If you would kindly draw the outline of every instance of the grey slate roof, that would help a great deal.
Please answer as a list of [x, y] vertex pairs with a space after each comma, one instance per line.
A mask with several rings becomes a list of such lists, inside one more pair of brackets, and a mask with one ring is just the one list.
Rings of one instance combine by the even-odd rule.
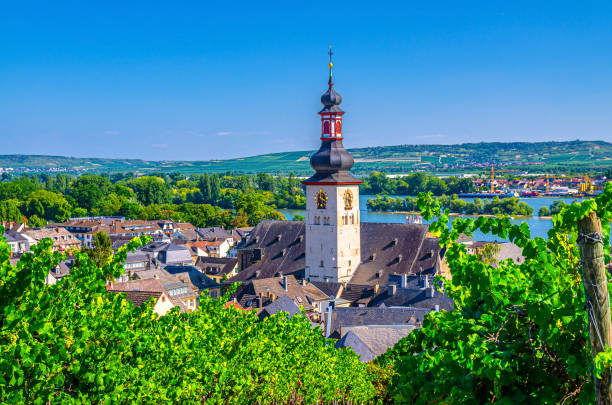
[[369, 362], [377, 357], [375, 353], [358, 337], [353, 331], [349, 331], [339, 340], [335, 343], [335, 348], [339, 349], [344, 348], [349, 348], [353, 350], [356, 354], [360, 356], [360, 361], [365, 362]]
[[212, 241], [230, 238], [233, 238], [231, 231], [227, 231], [221, 227], [210, 227], [206, 228], [197, 228], [196, 231], [202, 240]]
[[20, 233], [18, 232], [8, 230], [4, 232], [4, 236], [6, 239], [7, 243], [18, 242], [28, 242], [28, 239]]
[[230, 258], [226, 257], [222, 258], [212, 257], [203, 257], [201, 256], [197, 258], [195, 265], [200, 271], [206, 273], [206, 267], [212, 267], [219, 268], [219, 273], [224, 274], [228, 274], [232, 272], [236, 266], [238, 262], [238, 258]]
[[339, 292], [341, 291], [342, 285], [341, 283], [331, 282], [312, 281], [311, 283], [328, 296], [331, 297], [338, 298]]
[[[388, 224], [384, 223], [361, 223], [361, 263], [350, 283], [360, 285], [386, 285], [390, 274], [395, 273], [433, 273], [441, 251], [438, 240], [434, 238], [427, 238], [428, 225], [401, 223]], [[254, 228], [241, 250], [250, 251], [260, 250], [263, 254], [262, 260], [250, 265], [228, 281], [245, 281], [256, 278], [269, 278], [281, 271], [285, 274], [292, 274], [299, 278], [305, 269], [305, 224], [301, 221], [266, 221], [261, 222]]]
[[287, 295], [283, 295], [270, 304], [264, 307], [262, 311], [259, 315], [260, 319], [273, 315], [279, 312], [287, 312], [290, 318], [291, 317], [300, 312], [299, 308], [291, 298]]
[[162, 264], [191, 263], [192, 259], [189, 249], [185, 247], [170, 243], [158, 242], [151, 242], [141, 250], [147, 252], [157, 253], [157, 258]]
[[340, 329], [352, 326], [377, 325], [390, 325], [411, 324], [418, 325], [422, 324], [424, 317], [431, 309], [406, 307], [400, 308], [370, 307], [337, 307], [332, 312], [331, 333], [339, 338]]
[[250, 251], [261, 250], [263, 254], [263, 259], [248, 267], [230, 279], [231, 282], [242, 281], [242, 282], [256, 278], [267, 278], [274, 277], [278, 271], [286, 275], [290, 274], [303, 277], [305, 266], [305, 243], [304, 239], [305, 225], [303, 221], [279, 221], [263, 220], [252, 231], [242, 249]]
[[197, 288], [199, 293], [205, 290], [221, 287], [218, 283], [199, 271], [196, 267], [188, 265], [187, 266], [171, 265], [164, 268], [169, 274], [173, 275], [183, 282], [190, 283]]
[[396, 344], [401, 339], [405, 337], [417, 327], [411, 324], [403, 325], [375, 325], [361, 326], [342, 328], [343, 337], [336, 343], [336, 347], [349, 347], [361, 356], [359, 361], [368, 362], [385, 353], [388, 349]]
[[395, 294], [391, 294], [390, 288], [384, 288], [386, 289], [374, 297], [369, 304], [371, 307], [378, 307], [383, 305], [386, 307], [408, 307], [421, 308], [431, 310], [438, 304], [440, 310], [453, 310], [453, 301], [447, 295], [442, 292], [435, 291], [431, 297], [428, 297], [426, 289], [410, 288], [397, 288]]

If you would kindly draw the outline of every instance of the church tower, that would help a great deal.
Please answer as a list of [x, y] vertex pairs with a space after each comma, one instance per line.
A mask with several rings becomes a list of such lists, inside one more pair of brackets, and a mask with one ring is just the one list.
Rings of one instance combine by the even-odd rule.
[[321, 97], [323, 108], [319, 113], [321, 120], [321, 147], [310, 159], [310, 163], [315, 172], [313, 176], [303, 182], [306, 187], [307, 200], [306, 205], [306, 278], [313, 281], [349, 282], [361, 261], [359, 194], [359, 184], [363, 183], [348, 172], [355, 163], [350, 153], [343, 148], [342, 121], [344, 112], [339, 106], [343, 98], [334, 89], [332, 74], [332, 54], [330, 46], [329, 78], [328, 89]]

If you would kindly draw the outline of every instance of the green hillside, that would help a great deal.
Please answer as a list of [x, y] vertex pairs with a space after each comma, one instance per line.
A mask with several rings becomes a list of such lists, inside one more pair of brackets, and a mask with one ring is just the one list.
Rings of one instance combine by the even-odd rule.
[[[612, 168], [612, 143], [601, 141], [577, 141], [563, 142], [474, 143], [453, 145], [400, 145], [350, 149], [356, 161], [354, 172], [364, 174], [375, 170], [390, 173], [404, 173], [418, 170], [440, 173], [472, 172], [487, 169], [492, 163], [497, 168], [513, 169], [529, 171], [570, 172], [601, 172]], [[194, 173], [236, 171], [247, 173], [266, 172], [274, 174], [293, 173], [305, 175], [311, 172], [308, 160], [313, 151], [294, 151], [215, 161], [148, 161], [136, 159], [114, 159], [32, 155], [0, 155], [0, 167], [5, 168], [11, 167], [17, 171], [31, 170], [36, 171], [45, 171], [57, 169], [73, 172], [150, 172], [154, 171]]]

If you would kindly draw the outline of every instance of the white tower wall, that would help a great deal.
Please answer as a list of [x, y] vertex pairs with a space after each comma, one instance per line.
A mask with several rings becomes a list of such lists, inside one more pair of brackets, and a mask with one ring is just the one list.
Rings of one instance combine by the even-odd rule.
[[[361, 261], [360, 240], [359, 191], [358, 185], [307, 185], [306, 222], [306, 277], [313, 281], [349, 282]], [[328, 197], [326, 208], [322, 209], [317, 208], [317, 195], [321, 189]], [[351, 207], [346, 207], [344, 196], [349, 189], [353, 195]]]

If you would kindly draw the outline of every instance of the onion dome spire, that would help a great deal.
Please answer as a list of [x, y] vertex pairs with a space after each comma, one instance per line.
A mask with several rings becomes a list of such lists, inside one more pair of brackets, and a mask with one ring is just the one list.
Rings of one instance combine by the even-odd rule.
[[330, 44], [329, 53], [329, 65], [328, 63], [329, 70], [328, 89], [321, 97], [321, 102], [324, 107], [319, 113], [328, 112], [332, 112], [341, 113], [344, 111], [338, 106], [342, 103], [342, 98], [340, 94], [335, 91], [334, 87], [332, 69], [333, 71], [333, 65], [332, 58], [333, 54], [332, 49]]
[[318, 112], [321, 118], [321, 145], [319, 150], [311, 156], [310, 162], [311, 166], [316, 172], [313, 176], [303, 182], [303, 184], [310, 185], [357, 185], [362, 183], [360, 180], [352, 176], [349, 171], [354, 164], [354, 160], [350, 153], [345, 149], [342, 143], [343, 138], [342, 133], [342, 118], [344, 111], [338, 106], [342, 101], [340, 94], [335, 91], [332, 74], [333, 63], [332, 58], [333, 53], [330, 45], [329, 55], [330, 59], [329, 64], [329, 72], [328, 89], [321, 97], [321, 102], [324, 106], [322, 110]]

